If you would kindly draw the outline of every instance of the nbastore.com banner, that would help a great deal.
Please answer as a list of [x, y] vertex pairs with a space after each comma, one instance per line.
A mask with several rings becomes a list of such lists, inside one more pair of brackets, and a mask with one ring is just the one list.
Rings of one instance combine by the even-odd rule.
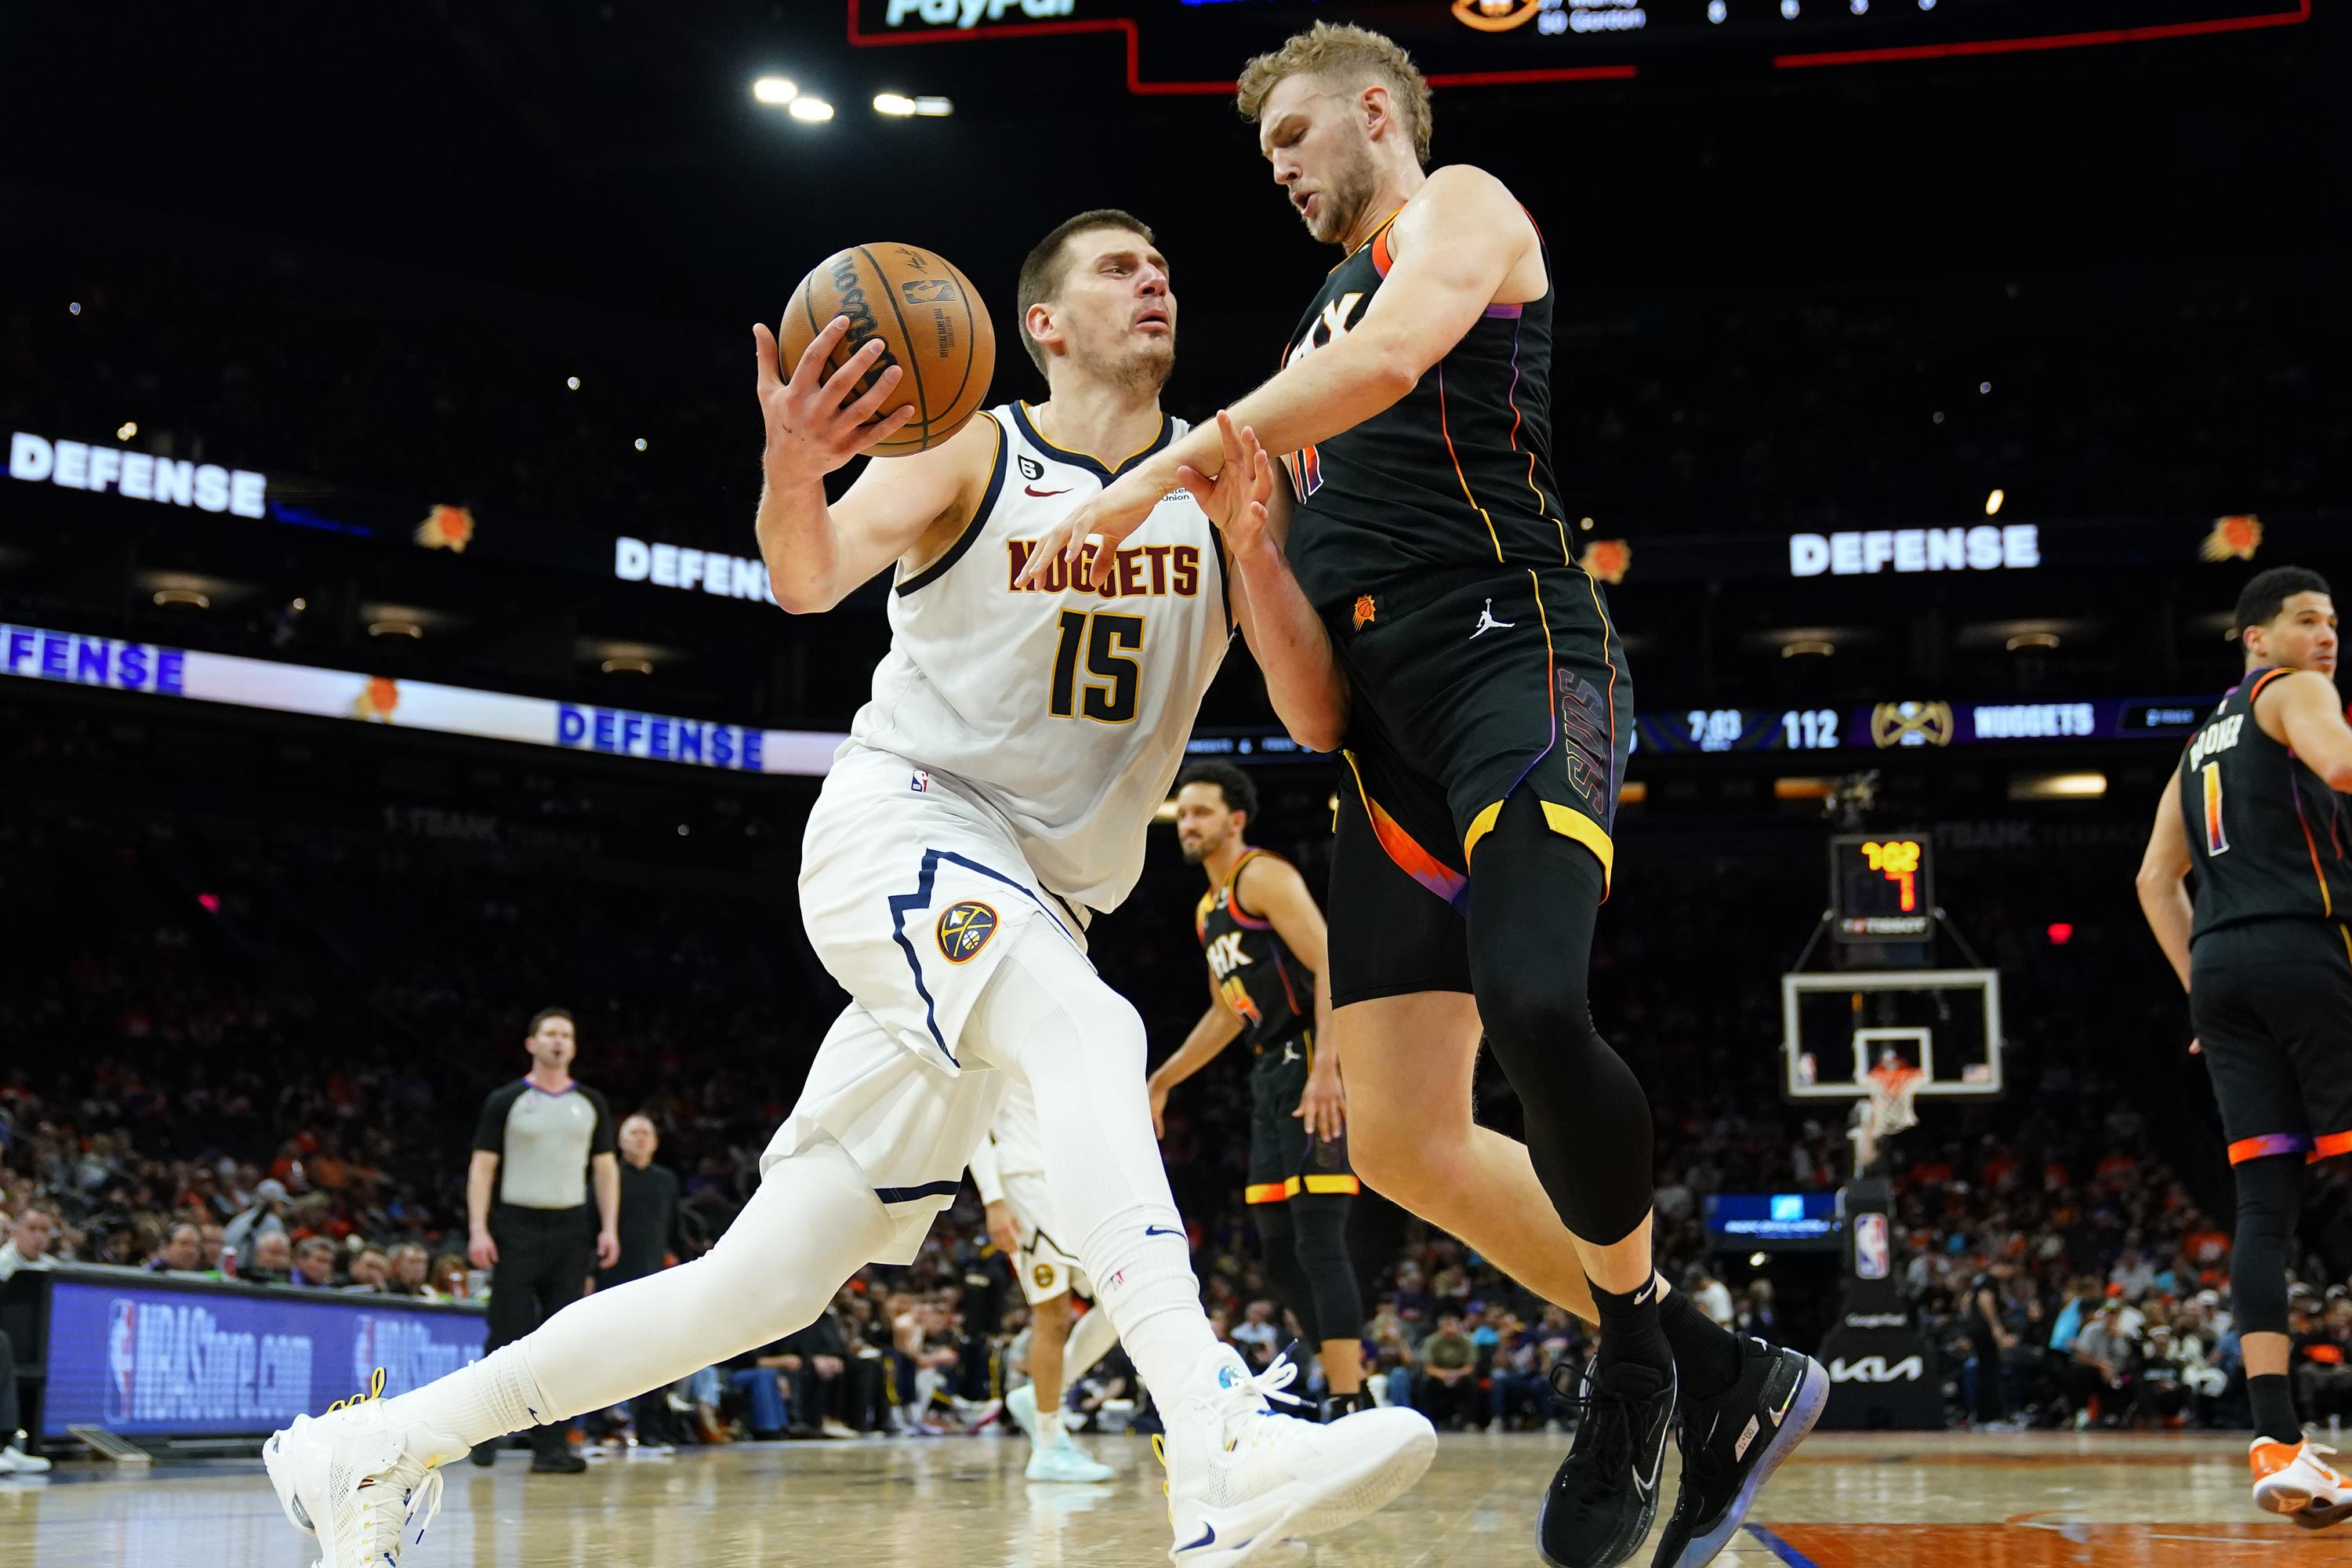
[[0, 625], [0, 674], [56, 683], [294, 713], [725, 770], [782, 775], [823, 776], [844, 737], [838, 733], [766, 730], [230, 656], [28, 626]]

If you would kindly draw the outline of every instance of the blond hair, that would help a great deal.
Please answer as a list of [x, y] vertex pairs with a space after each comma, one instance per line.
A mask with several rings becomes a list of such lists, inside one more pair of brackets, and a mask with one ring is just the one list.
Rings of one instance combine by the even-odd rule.
[[1433, 124], [1430, 87], [1408, 53], [1388, 37], [1360, 26], [1318, 22], [1308, 30], [1292, 37], [1279, 49], [1253, 58], [1245, 66], [1237, 83], [1236, 105], [1244, 118], [1256, 123], [1261, 118], [1266, 98], [1280, 81], [1294, 75], [1311, 74], [1336, 87], [1381, 86], [1388, 89], [1421, 163], [1429, 158]]

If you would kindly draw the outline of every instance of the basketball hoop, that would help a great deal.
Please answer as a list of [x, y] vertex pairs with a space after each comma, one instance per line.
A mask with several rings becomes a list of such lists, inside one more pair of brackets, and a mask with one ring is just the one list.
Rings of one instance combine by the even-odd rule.
[[1866, 1075], [1870, 1085], [1867, 1124], [1875, 1141], [1916, 1126], [1916, 1100], [1927, 1077], [1923, 1071], [1899, 1060], [1873, 1067]]

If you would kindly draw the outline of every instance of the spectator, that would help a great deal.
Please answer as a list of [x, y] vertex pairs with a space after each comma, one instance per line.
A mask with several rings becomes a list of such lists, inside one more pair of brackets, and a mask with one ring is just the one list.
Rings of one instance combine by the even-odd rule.
[[2305, 1314], [2291, 1338], [2291, 1368], [2299, 1406], [2306, 1418], [2338, 1425], [2352, 1415], [2352, 1300], [2340, 1297], [2328, 1302], [2322, 1311]]
[[2131, 1342], [2123, 1330], [2121, 1302], [2111, 1298], [2103, 1301], [2092, 1322], [2078, 1334], [2073, 1355], [2074, 1378], [2071, 1392], [2077, 1428], [2089, 1426], [2095, 1418], [2111, 1426], [2119, 1419], [2126, 1406], [2125, 1393], [2133, 1352]]
[[435, 1258], [428, 1272], [431, 1299], [446, 1301], [466, 1301], [473, 1299], [467, 1260], [458, 1254], [444, 1253]]
[[57, 1229], [56, 1216], [45, 1208], [26, 1207], [17, 1215], [7, 1244], [0, 1247], [0, 1282], [4, 1282], [23, 1268], [48, 1267], [47, 1254]]
[[289, 1284], [293, 1281], [294, 1254], [290, 1237], [284, 1230], [263, 1233], [254, 1241], [251, 1266], [240, 1276], [256, 1283]]
[[351, 1260], [349, 1290], [357, 1293], [384, 1293], [387, 1289], [390, 1275], [390, 1263], [385, 1254], [378, 1248], [368, 1247], [362, 1248]]
[[200, 1228], [194, 1224], [181, 1223], [172, 1226], [165, 1238], [146, 1261], [145, 1266], [150, 1271], [192, 1273], [204, 1268]]
[[1273, 1303], [1264, 1298], [1251, 1301], [1245, 1309], [1243, 1321], [1232, 1326], [1230, 1339], [1239, 1348], [1254, 1372], [1263, 1372], [1282, 1346], [1283, 1331], [1273, 1321]]
[[311, 1237], [304, 1239], [294, 1250], [294, 1274], [289, 1282], [299, 1287], [316, 1289], [334, 1288], [337, 1260], [335, 1244], [323, 1237]]
[[1735, 1321], [1735, 1306], [1727, 1286], [1702, 1264], [1694, 1264], [1685, 1275], [1687, 1292], [1691, 1300], [1711, 1321], [1725, 1329], [1732, 1328]]
[[265, 1235], [288, 1235], [287, 1217], [290, 1210], [290, 1201], [286, 1184], [273, 1178], [260, 1181], [254, 1190], [253, 1203], [224, 1226], [223, 1247], [236, 1249], [240, 1266], [254, 1262], [257, 1241]]
[[422, 1244], [411, 1242], [399, 1245], [393, 1248], [389, 1256], [389, 1274], [385, 1287], [387, 1293], [412, 1298], [429, 1298], [431, 1291], [429, 1282], [429, 1254]]
[[1440, 1314], [1436, 1329], [1420, 1345], [1421, 1375], [1414, 1393], [1413, 1405], [1442, 1429], [1459, 1430], [1475, 1416], [1477, 1352], [1472, 1340], [1463, 1331], [1462, 1318], [1450, 1311]]

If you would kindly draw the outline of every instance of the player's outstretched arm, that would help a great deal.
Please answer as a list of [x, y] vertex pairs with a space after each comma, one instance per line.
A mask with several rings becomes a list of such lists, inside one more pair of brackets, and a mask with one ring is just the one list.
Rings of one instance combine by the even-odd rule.
[[2352, 790], [2352, 725], [2347, 725], [2336, 686], [2325, 675], [2314, 670], [2300, 670], [2266, 684], [2256, 700], [2257, 720], [2268, 732], [2275, 722], [2278, 735], [2305, 764], [2318, 773], [2333, 791]]
[[2151, 929], [2185, 989], [2189, 986], [2193, 907], [2185, 887], [2185, 879], [2191, 868], [2191, 853], [2181, 813], [2179, 774], [2176, 772], [2163, 792], [2136, 882], [2140, 905]]
[[[1349, 429], [1402, 400], [1500, 297], [1532, 298], [1540, 292], [1541, 245], [1532, 222], [1497, 178], [1468, 165], [1450, 165], [1431, 174], [1389, 229], [1393, 264], [1361, 321], [1286, 367], [1232, 407], [1234, 424], [1253, 427], [1269, 453], [1289, 454]], [[1074, 565], [1090, 533], [1112, 545], [1128, 536], [1176, 482], [1180, 466], [1214, 475], [1223, 459], [1217, 432], [1202, 426], [1124, 475], [1041, 541], [1023, 581], [1042, 580], [1056, 550]], [[1116, 554], [1107, 547], [1097, 555], [1096, 585], [1107, 583]], [[1525, 292], [1507, 287], [1533, 269], [1534, 282]]]
[[1249, 428], [1236, 428], [1228, 413], [1221, 411], [1216, 421], [1222, 442], [1223, 468], [1213, 479], [1188, 466], [1179, 469], [1180, 480], [1221, 530], [1234, 576], [1231, 598], [1235, 619], [1265, 679], [1270, 700], [1291, 738], [1309, 749], [1328, 752], [1339, 747], [1349, 719], [1349, 688], [1322, 623], [1294, 578], [1280, 548], [1288, 532], [1291, 507], [1288, 488]]
[[847, 318], [836, 318], [812, 342], [787, 380], [780, 377], [775, 337], [765, 325], [754, 325], [757, 384], [765, 427], [761, 497], [754, 527], [774, 595], [785, 611], [797, 614], [829, 610], [856, 587], [901, 558], [926, 559], [950, 543], [978, 506], [1001, 435], [992, 419], [976, 418], [941, 447], [909, 457], [870, 463], [838, 503], [827, 506], [823, 480], [860, 454], [896, 435], [914, 415], [912, 404], [884, 413], [902, 376], [898, 366], [887, 368], [865, 394], [856, 395], [856, 384], [881, 354], [880, 341], [870, 342], [829, 378], [823, 374], [828, 357], [848, 331]]
[[1315, 973], [1314, 1024], [1317, 1048], [1313, 1050], [1307, 1084], [1293, 1114], [1305, 1122], [1308, 1134], [1321, 1141], [1336, 1140], [1344, 1131], [1344, 1095], [1336, 1053], [1329, 1049], [1330, 993], [1328, 968], [1328, 927], [1301, 872], [1288, 863], [1258, 856], [1247, 861], [1235, 883], [1234, 897], [1243, 906], [1268, 920], [1282, 941]]
[[1177, 1050], [1147, 1079], [1155, 1136], [1164, 1136], [1163, 1111], [1171, 1089], [1197, 1072], [1226, 1048], [1242, 1031], [1242, 1019], [1224, 1003], [1213, 976], [1210, 977], [1211, 1005]]

